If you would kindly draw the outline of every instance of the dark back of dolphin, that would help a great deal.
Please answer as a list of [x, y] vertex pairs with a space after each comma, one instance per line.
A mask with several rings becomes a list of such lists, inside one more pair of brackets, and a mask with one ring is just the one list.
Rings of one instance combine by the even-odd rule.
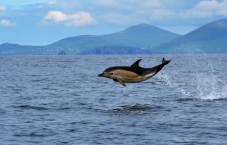
[[140, 75], [145, 75], [150, 73], [153, 72], [154, 72], [154, 75], [151, 76], [153, 76], [159, 72], [164, 66], [168, 64], [171, 60], [165, 60], [163, 57], [162, 62], [162, 64], [155, 66], [151, 68], [142, 68], [145, 69], [143, 73]]
[[162, 62], [162, 63], [158, 65], [151, 68], [144, 68], [139, 66], [141, 59], [140, 59], [135, 62], [130, 66], [116, 66], [108, 68], [101, 74], [97, 75], [100, 77], [104, 77], [109, 78], [115, 81], [120, 83], [121, 85], [126, 86], [125, 83], [136, 83], [144, 81], [150, 78], [159, 72], [164, 66], [168, 64], [171, 60], [165, 60], [163, 57]]
[[113, 70], [120, 69], [129, 71], [134, 72], [139, 75], [145, 75], [151, 72], [152, 71], [153, 73], [154, 71], [156, 75], [164, 66], [168, 64], [171, 60], [165, 60], [163, 57], [162, 62], [162, 64], [155, 66], [151, 68], [144, 68], [139, 66], [139, 64], [142, 59], [140, 59], [135, 62], [130, 66], [119, 66], [111, 67], [105, 70], [104, 72], [112, 71]]

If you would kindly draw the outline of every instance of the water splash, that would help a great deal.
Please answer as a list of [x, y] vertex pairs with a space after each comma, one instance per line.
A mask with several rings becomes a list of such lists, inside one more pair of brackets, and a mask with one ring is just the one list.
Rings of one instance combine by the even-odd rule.
[[197, 83], [196, 88], [197, 92], [198, 92], [196, 97], [203, 100], [213, 100], [227, 98], [227, 84], [225, 82], [218, 78], [217, 77], [214, 73], [209, 74], [205, 74], [201, 73], [202, 74], [197, 74]]
[[171, 79], [171, 77], [169, 77], [169, 75], [165, 73], [161, 73], [163, 74], [159, 77], [163, 80], [165, 80], [163, 81], [167, 83], [166, 84], [170, 87], [175, 89], [182, 94], [183, 97], [187, 98], [192, 96], [192, 94], [188, 91], [182, 87], [181, 86], [179, 83]]
[[[165, 73], [161, 73], [160, 79], [164, 80], [168, 86], [176, 90], [176, 91], [181, 93], [183, 98], [192, 98], [204, 100], [214, 100], [223, 99], [227, 98], [227, 83], [220, 78], [219, 77], [217, 73], [217, 70], [214, 69], [213, 65], [209, 59], [204, 60], [204, 62], [200, 62], [196, 59], [193, 59], [189, 61], [191, 62], [193, 66], [191, 71], [188, 75], [188, 78], [190, 75], [190, 79], [187, 78], [185, 82], [180, 82], [173, 75], [177, 75], [180, 77], [187, 77], [183, 74], [179, 74], [181, 72], [177, 72], [178, 74], [171, 74], [171, 76]], [[182, 81], [185, 78], [181, 78]], [[202, 69], [200, 69], [201, 67], [202, 65]], [[189, 82], [187, 81], [190, 80]]]
[[227, 98], [227, 94], [226, 89], [227, 91], [227, 85], [224, 81], [219, 78], [218, 77], [212, 63], [208, 60], [208, 62], [207, 66], [202, 66], [206, 68], [206, 72], [198, 72], [198, 69], [196, 72], [196, 87], [197, 93], [195, 97], [199, 99], [206, 100], [215, 100], [220, 99]]

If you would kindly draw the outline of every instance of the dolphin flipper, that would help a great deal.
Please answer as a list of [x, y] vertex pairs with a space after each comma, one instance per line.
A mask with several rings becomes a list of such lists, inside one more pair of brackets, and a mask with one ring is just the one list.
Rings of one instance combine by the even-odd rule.
[[118, 82], [122, 85], [126, 87], [126, 86], [125, 82], [120, 79], [117, 79]]

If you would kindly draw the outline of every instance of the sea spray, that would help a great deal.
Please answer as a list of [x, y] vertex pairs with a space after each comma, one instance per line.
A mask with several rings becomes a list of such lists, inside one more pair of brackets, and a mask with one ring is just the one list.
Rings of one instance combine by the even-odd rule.
[[198, 77], [201, 79], [197, 79], [197, 88], [198, 93], [196, 97], [205, 100], [211, 100], [227, 98], [227, 95], [226, 90], [227, 86], [226, 83], [219, 79], [217, 77], [215, 74], [206, 75], [204, 74], [198, 74], [200, 75], [196, 77]]
[[175, 89], [182, 94], [182, 97], [187, 98], [192, 96], [192, 94], [188, 91], [182, 87], [181, 88], [182, 84], [181, 86], [178, 82], [174, 81], [175, 80], [171, 78], [168, 74], [164, 73], [163, 73], [158, 77], [163, 80], [164, 80], [164, 83], [165, 81], [167, 85], [172, 88]]
[[197, 93], [195, 97], [204, 100], [209, 100], [222, 99], [227, 97], [225, 91], [227, 85], [225, 82], [218, 78], [217, 72], [216, 71], [212, 63], [206, 53], [203, 55], [207, 57], [205, 64], [202, 64], [195, 60], [194, 61], [197, 67], [201, 67], [201, 65], [203, 66], [204, 70], [205, 71], [198, 71], [198, 69], [195, 69], [195, 75], [196, 79], [195, 84], [196, 82], [196, 87]]
[[[192, 58], [194, 58], [195, 59], [190, 59], [190, 57], [187, 57], [188, 61], [191, 66], [190, 72], [184, 72], [184, 67], [182, 67], [183, 64], [180, 65], [178, 70], [173, 70], [173, 72], [169, 73], [163, 73], [163, 71], [159, 77], [160, 79], [164, 80], [168, 86], [174, 89], [182, 94], [182, 98], [193, 98], [205, 100], [213, 100], [227, 98], [227, 86], [226, 82], [219, 78], [217, 71], [214, 67], [209, 57], [204, 54], [205, 55], [201, 55], [205, 58], [203, 60], [198, 61], [197, 56]], [[178, 82], [176, 78], [174, 78], [179, 76], [182, 77], [188, 77], [185, 82]], [[184, 78], [180, 79], [184, 81]]]

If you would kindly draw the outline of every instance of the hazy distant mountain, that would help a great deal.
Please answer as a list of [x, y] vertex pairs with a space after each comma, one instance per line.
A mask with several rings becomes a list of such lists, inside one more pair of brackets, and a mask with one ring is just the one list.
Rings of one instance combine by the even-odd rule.
[[118, 49], [114, 52], [116, 48], [120, 48], [119, 47], [123, 48], [124, 45], [127, 50], [130, 47], [136, 49], [138, 47], [138, 52], [142, 52], [139, 49], [147, 49], [151, 48], [156, 45], [161, 44], [164, 42], [167, 42], [176, 38], [180, 36], [179, 35], [171, 32], [166, 31], [148, 24], [139, 24], [141, 25], [136, 25], [128, 28], [120, 32], [115, 33], [106, 35], [87, 35], [71, 37], [63, 39], [47, 46], [49, 48], [55, 48], [58, 50], [63, 50], [68, 54], [76, 54], [80, 53], [96, 52], [95, 50], [103, 48], [105, 48], [102, 52], [108, 47], [108, 49], [114, 49], [110, 52], [121, 54], [125, 52], [126, 51], [122, 49], [121, 48], [122, 52]]
[[38, 55], [36, 54], [41, 55], [47, 53], [43, 51], [42, 46], [34, 46], [22, 45], [14, 44], [4, 43], [0, 45], [0, 55]]
[[180, 35], [167, 31], [151, 25], [145, 24], [140, 24], [128, 28], [122, 31], [116, 33], [105, 35], [85, 35], [66, 38], [49, 45], [43, 46], [26, 46], [14, 44], [4, 44], [0, 45], [0, 54], [5, 54], [10, 55], [14, 54], [18, 55], [23, 54], [32, 54], [32, 55], [36, 54], [40, 55], [45, 54], [61, 54], [59, 55], [66, 54], [104, 54], [139, 54], [150, 53], [150, 50], [152, 47], [174, 39], [180, 36]]
[[157, 51], [155, 52], [170, 53], [227, 53], [227, 19], [224, 19], [216, 21], [207, 24], [183, 36], [171, 41], [164, 44], [158, 46], [153, 48]]
[[101, 46], [103, 47], [93, 48], [95, 49], [90, 49], [86, 51], [84, 51], [81, 53], [78, 54], [94, 54], [101, 55], [106, 54], [104, 55], [111, 54], [151, 54], [152, 52], [151, 50], [139, 48], [138, 47], [124, 46]]
[[93, 54], [139, 54], [162, 53], [227, 53], [227, 19], [223, 19], [221, 20], [215, 21], [205, 25], [183, 36], [180, 36], [177, 34], [163, 30], [154, 26], [145, 24], [136, 25], [128, 28], [122, 31], [116, 33], [105, 35], [88, 35], [78, 36], [66, 38], [49, 45], [43, 46], [26, 46], [14, 44], [9, 44], [7, 43], [0, 45], [0, 54], [5, 55], [52, 55]]

